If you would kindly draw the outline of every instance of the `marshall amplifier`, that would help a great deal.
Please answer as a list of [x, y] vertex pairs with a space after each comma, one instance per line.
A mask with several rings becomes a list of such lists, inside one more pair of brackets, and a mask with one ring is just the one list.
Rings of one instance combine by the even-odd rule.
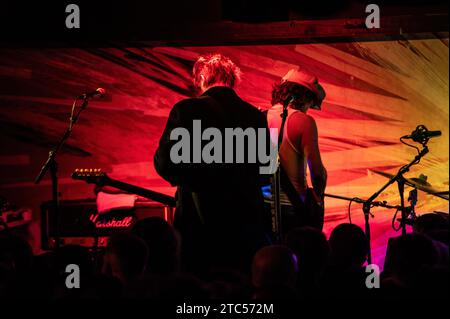
[[[82, 200], [60, 201], [58, 221], [58, 228], [61, 245], [76, 244], [91, 247], [99, 246], [102, 247], [106, 245], [109, 236], [116, 233], [130, 230], [138, 220], [150, 217], [159, 217], [164, 219], [168, 222], [172, 224], [173, 214], [172, 208], [157, 202], [137, 200], [133, 209], [116, 209], [99, 215], [95, 199]], [[56, 231], [55, 214], [52, 203], [53, 202], [49, 201], [41, 204], [41, 243], [42, 249], [46, 250], [54, 248]]]

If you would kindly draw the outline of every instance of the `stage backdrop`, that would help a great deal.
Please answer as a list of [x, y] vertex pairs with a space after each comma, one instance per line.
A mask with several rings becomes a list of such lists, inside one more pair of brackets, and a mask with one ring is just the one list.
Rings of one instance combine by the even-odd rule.
[[[346, 196], [367, 198], [387, 181], [384, 177], [374, 174], [371, 170], [393, 173], [415, 156], [415, 151], [399, 143], [399, 137], [409, 133], [420, 123], [432, 130], [441, 130], [444, 135], [429, 142], [430, 153], [408, 173], [406, 177], [416, 177], [421, 173], [426, 175], [430, 183], [439, 190], [449, 190], [449, 103], [448, 84], [449, 78], [448, 41], [431, 37], [427, 39], [354, 43], [252, 46], [158, 48], [54, 49], [0, 49], [0, 125], [1, 132], [0, 165], [0, 194], [16, 204], [33, 207], [37, 220], [39, 203], [51, 197], [50, 181], [48, 177], [37, 186], [32, 183], [50, 149], [62, 134], [67, 124], [73, 98], [81, 93], [103, 87], [108, 91], [106, 99], [91, 101], [58, 159], [61, 199], [93, 198], [93, 187], [70, 179], [71, 170], [81, 167], [100, 167], [114, 178], [173, 195], [174, 190], [155, 173], [152, 159], [171, 107], [179, 100], [194, 95], [190, 77], [192, 65], [199, 55], [218, 52], [230, 57], [242, 68], [243, 76], [237, 91], [243, 99], [261, 108], [268, 108], [273, 84], [290, 69], [300, 67], [317, 75], [328, 94], [321, 111], [311, 112], [318, 124], [323, 161], [329, 173], [328, 193]], [[374, 209], [371, 221], [373, 241], [374, 261], [381, 264], [387, 238], [399, 234], [391, 230], [392, 210]], [[327, 236], [336, 224], [348, 221], [346, 201], [326, 199], [325, 231]], [[448, 201], [420, 193], [417, 211], [422, 214], [436, 210], [448, 212]], [[394, 184], [379, 199], [398, 205], [397, 189]], [[351, 211], [353, 222], [363, 226], [362, 206], [354, 204]]]

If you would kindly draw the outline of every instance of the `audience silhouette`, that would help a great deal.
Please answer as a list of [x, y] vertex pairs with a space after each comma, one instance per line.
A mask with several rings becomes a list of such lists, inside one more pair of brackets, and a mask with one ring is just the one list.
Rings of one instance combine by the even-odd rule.
[[[448, 219], [438, 214], [425, 214], [416, 220], [413, 233], [390, 239], [379, 289], [368, 289], [366, 266], [368, 250], [368, 241], [362, 229], [357, 225], [345, 223], [335, 226], [328, 240], [321, 231], [306, 227], [292, 229], [285, 237], [283, 244], [265, 246], [257, 251], [247, 266], [250, 272], [243, 271], [240, 262], [227, 262], [208, 269], [202, 268], [197, 272], [187, 272], [179, 260], [184, 243], [176, 230], [163, 219], [154, 217], [141, 220], [135, 224], [131, 230], [110, 237], [105, 249], [96, 252], [78, 245], [68, 245], [33, 257], [31, 246], [26, 241], [8, 230], [0, 231], [0, 297], [7, 298], [80, 299], [134, 298], [200, 300], [244, 299], [249, 300], [324, 298], [364, 298], [368, 296], [380, 298], [445, 298], [449, 295]], [[66, 267], [72, 263], [79, 267], [81, 276], [80, 289], [68, 289], [66, 285], [67, 271]]]

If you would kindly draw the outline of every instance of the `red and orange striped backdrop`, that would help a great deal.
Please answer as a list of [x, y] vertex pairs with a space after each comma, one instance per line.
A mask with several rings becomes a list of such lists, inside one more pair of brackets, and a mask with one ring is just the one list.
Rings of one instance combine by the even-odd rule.
[[[65, 128], [74, 96], [101, 86], [107, 89], [108, 97], [102, 101], [92, 101], [82, 116], [70, 140], [59, 157], [62, 199], [92, 197], [92, 187], [70, 180], [70, 172], [77, 167], [101, 167], [113, 177], [170, 194], [174, 190], [158, 177], [152, 165], [152, 157], [170, 109], [175, 102], [193, 94], [190, 73], [193, 62], [200, 54], [219, 52], [232, 58], [243, 70], [243, 78], [237, 90], [244, 99], [262, 108], [268, 108], [272, 84], [290, 69], [299, 66], [317, 75], [328, 93], [322, 111], [311, 112], [317, 120], [320, 136], [320, 146], [329, 175], [328, 193], [366, 198], [384, 184], [386, 178], [370, 173], [372, 169], [393, 173], [415, 155], [414, 150], [399, 143], [399, 137], [409, 133], [420, 123], [432, 130], [441, 130], [444, 136], [429, 142], [430, 152], [423, 161], [409, 172], [407, 177], [415, 177], [422, 173], [428, 176], [428, 181], [439, 190], [448, 190], [449, 144], [448, 39], [431, 38], [427, 39], [354, 43], [219, 47], [70, 49], [0, 49], [0, 119], [1, 125], [0, 194], [19, 204], [37, 208], [39, 203], [50, 198], [50, 183], [47, 179], [37, 186], [32, 182], [48, 152]], [[387, 236], [395, 235], [390, 225], [394, 211], [377, 209], [372, 220], [374, 260], [380, 262]], [[327, 198], [325, 231], [329, 233], [336, 223], [347, 221], [347, 202]], [[422, 193], [419, 197], [418, 213], [438, 210], [448, 212], [448, 202]], [[393, 204], [399, 203], [395, 184], [379, 198]], [[355, 203], [352, 210], [353, 221], [362, 225], [362, 208]]]

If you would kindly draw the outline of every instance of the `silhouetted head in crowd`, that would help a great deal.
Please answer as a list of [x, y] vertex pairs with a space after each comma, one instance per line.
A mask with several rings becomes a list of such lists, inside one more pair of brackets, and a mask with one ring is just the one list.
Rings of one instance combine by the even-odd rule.
[[144, 240], [132, 234], [124, 233], [111, 236], [107, 245], [104, 257], [103, 271], [105, 274], [109, 274], [119, 279], [123, 284], [127, 284], [142, 277], [147, 266], [148, 254], [148, 248]]
[[417, 233], [426, 235], [433, 239], [442, 241], [438, 238], [433, 238], [433, 236], [449, 230], [449, 219], [445, 217], [442, 214], [432, 213], [429, 214], [425, 214], [420, 216], [415, 220], [414, 225], [414, 232]]
[[4, 230], [0, 232], [0, 266], [4, 269], [12, 272], [13, 273], [21, 274], [30, 271], [32, 267], [33, 257], [32, 249], [28, 242], [17, 236], [12, 234], [8, 230]]
[[438, 230], [430, 231], [427, 235], [427, 236], [434, 240], [442, 243], [448, 246], [450, 246], [450, 233], [449, 229], [440, 229], [442, 230]]
[[319, 270], [323, 268], [328, 260], [329, 250], [329, 245], [325, 236], [321, 231], [311, 227], [303, 227], [299, 228], [296, 228], [290, 231], [286, 236], [286, 245], [295, 253], [300, 271], [303, 269]]
[[423, 268], [433, 266], [437, 263], [438, 257], [438, 253], [430, 238], [420, 234], [406, 234], [408, 235], [398, 237], [391, 240], [389, 248], [389, 273], [396, 283], [402, 286], [409, 287], [415, 279], [417, 275]]
[[85, 275], [93, 275], [93, 261], [90, 254], [89, 249], [85, 247], [77, 245], [67, 245], [59, 248], [55, 253], [56, 268], [59, 274], [66, 274], [66, 267], [70, 264], [74, 264], [79, 266], [81, 272]]
[[340, 267], [355, 267], [362, 266], [367, 259], [368, 251], [368, 240], [361, 228], [353, 224], [344, 223], [337, 226], [332, 232], [329, 239], [331, 264]]
[[166, 276], [162, 275], [151, 275], [149, 274], [140, 280], [133, 283], [127, 287], [124, 296], [131, 299], [140, 298], [147, 299], [168, 300], [205, 300], [208, 296], [208, 292], [204, 287], [204, 283], [195, 276], [188, 274], [174, 274]]
[[15, 298], [19, 298], [26, 295], [30, 298], [30, 291], [32, 291], [32, 285], [31, 281], [32, 277], [33, 256], [31, 248], [27, 241], [18, 236], [11, 234], [7, 229], [0, 231], [0, 297]]
[[280, 287], [295, 288], [297, 277], [297, 260], [295, 255], [292, 250], [287, 247], [279, 245], [274, 245], [262, 248], [254, 255], [252, 266], [252, 282], [255, 288], [274, 287]]
[[164, 219], [157, 217], [152, 217], [140, 220], [133, 226], [132, 233], [143, 239], [146, 243], [148, 247], [149, 253], [147, 272], [158, 274], [169, 273], [177, 271], [179, 266], [179, 238], [174, 228], [169, 225]]
[[242, 272], [237, 270], [227, 269], [214, 269], [209, 272], [207, 278], [204, 279], [207, 281], [206, 287], [209, 293], [211, 299], [237, 299], [250, 298], [252, 293], [252, 286], [249, 277]]
[[[53, 276], [48, 276], [47, 272], [42, 267], [42, 259], [41, 264], [40, 273], [44, 276], [39, 282], [40, 285], [45, 284], [42, 280], [48, 280], [52, 278], [55, 280], [51, 293], [52, 297], [59, 299], [99, 298], [111, 298], [120, 296], [121, 288], [121, 284], [118, 278], [107, 276], [97, 275], [94, 266], [94, 261], [88, 248], [83, 246], [75, 245], [67, 245], [59, 248], [55, 251], [54, 256], [47, 255], [54, 261], [52, 267], [54, 272]], [[67, 276], [66, 269], [69, 264], [78, 265], [80, 272], [80, 289], [67, 289], [66, 282]], [[51, 260], [46, 261], [51, 263]]]
[[285, 240], [286, 244], [295, 254], [297, 258], [298, 268], [298, 288], [302, 291], [310, 291], [313, 289], [317, 288], [319, 278], [327, 263], [329, 256], [329, 245], [325, 236], [321, 231], [311, 227], [302, 227], [293, 229], [287, 234]]
[[426, 266], [422, 268], [414, 279], [412, 283], [415, 289], [416, 296], [424, 297], [428, 299], [433, 298], [440, 299], [444, 298], [448, 300], [450, 290], [449, 269], [448, 265], [446, 266]]

